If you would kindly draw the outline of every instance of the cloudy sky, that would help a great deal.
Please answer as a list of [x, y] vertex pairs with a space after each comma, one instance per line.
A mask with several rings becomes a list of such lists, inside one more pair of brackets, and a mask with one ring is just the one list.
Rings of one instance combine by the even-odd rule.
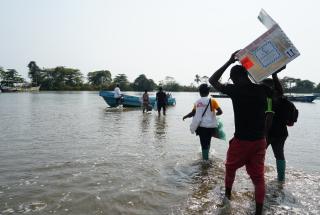
[[318, 54], [320, 34], [319, 22], [320, 18], [320, 2], [316, 0], [298, 1], [280, 0], [248, 0], [236, 1], [226, 0], [222, 1], [206, 0], [0, 0], [0, 66], [6, 69], [15, 68], [23, 77], [27, 77], [28, 70], [26, 66], [32, 59], [41, 67], [49, 68], [59, 66], [78, 68], [85, 75], [91, 71], [106, 69], [111, 71], [113, 76], [120, 73], [125, 73], [131, 82], [142, 73], [158, 82], [168, 76], [173, 76], [180, 84], [190, 84], [194, 79], [195, 74], [209, 76], [225, 62], [233, 51], [243, 48], [267, 30], [257, 19], [260, 9], [264, 8], [282, 28], [301, 53], [299, 57], [289, 64], [279, 77], [288, 76], [304, 79], [308, 79], [316, 83], [320, 82], [320, 67]]

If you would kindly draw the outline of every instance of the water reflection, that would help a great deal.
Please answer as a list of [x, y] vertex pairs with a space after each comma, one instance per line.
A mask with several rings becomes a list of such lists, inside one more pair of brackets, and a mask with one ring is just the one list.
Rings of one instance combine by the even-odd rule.
[[198, 172], [193, 178], [193, 182], [194, 186], [191, 188], [193, 192], [189, 196], [185, 211], [183, 211], [187, 214], [223, 214], [230, 210], [230, 203], [226, 204], [224, 201], [224, 186], [223, 188], [224, 172], [223, 161], [219, 159], [204, 161], [200, 160], [195, 163]]
[[154, 134], [156, 139], [162, 140], [166, 139], [167, 127], [168, 127], [166, 121], [166, 117], [164, 116], [160, 117], [156, 116], [158, 117], [155, 117], [155, 125]]
[[141, 122], [140, 126], [142, 134], [144, 134], [149, 132], [151, 123], [150, 123], [152, 115], [151, 117], [151, 113], [144, 113], [146, 114], [142, 114], [141, 118]]

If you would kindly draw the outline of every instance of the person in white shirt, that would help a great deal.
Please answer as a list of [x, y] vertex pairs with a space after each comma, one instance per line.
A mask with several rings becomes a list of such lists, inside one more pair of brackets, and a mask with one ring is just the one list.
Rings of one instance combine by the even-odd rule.
[[114, 90], [114, 98], [116, 99], [116, 103], [118, 107], [121, 103], [121, 100], [122, 96], [121, 91], [119, 85], [120, 84], [117, 84], [115, 89]]
[[193, 110], [188, 114], [183, 117], [183, 120], [187, 118], [193, 117], [192, 124], [191, 122], [190, 128], [191, 132], [199, 136], [202, 150], [202, 154], [203, 160], [209, 160], [209, 153], [211, 141], [212, 136], [214, 135], [218, 126], [216, 115], [221, 115], [222, 111], [217, 101], [212, 98], [208, 98], [210, 87], [206, 84], [201, 84], [199, 87], [199, 91], [201, 98], [196, 101], [194, 105]]

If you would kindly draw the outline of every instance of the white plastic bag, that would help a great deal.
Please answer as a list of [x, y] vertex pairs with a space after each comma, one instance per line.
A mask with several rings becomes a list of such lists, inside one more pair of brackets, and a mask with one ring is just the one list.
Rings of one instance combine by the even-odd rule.
[[201, 118], [193, 117], [192, 121], [190, 125], [190, 130], [193, 135], [199, 126], [201, 122]]

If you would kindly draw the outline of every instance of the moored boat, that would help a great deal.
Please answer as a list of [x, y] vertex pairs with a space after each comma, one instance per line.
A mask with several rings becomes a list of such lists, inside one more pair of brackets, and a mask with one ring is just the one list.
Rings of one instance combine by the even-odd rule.
[[320, 100], [320, 93], [313, 93], [314, 96], [318, 96], [315, 98], [318, 100]]
[[13, 87], [0, 86], [0, 91], [3, 93], [12, 92], [16, 92], [19, 90], [17, 88]]
[[37, 92], [39, 91], [41, 86], [32, 86], [31, 84], [25, 83], [14, 83], [13, 86], [8, 86], [4, 85], [0, 86], [0, 91], [4, 93], [11, 92]]
[[[320, 98], [320, 96], [316, 94], [312, 94], [314, 95], [287, 95], [288, 100], [292, 101], [303, 102], [308, 102], [310, 103], [314, 101], [315, 99]], [[229, 96], [224, 94], [211, 94], [211, 97], [218, 98], [229, 98]]]
[[312, 102], [319, 96], [315, 95], [299, 95], [301, 96], [293, 95], [289, 95], [287, 96], [288, 100], [292, 101], [305, 102]]
[[220, 93], [216, 94], [218, 93], [213, 93], [215, 94], [211, 94], [211, 97], [216, 98], [229, 98], [229, 96], [225, 94]]
[[21, 92], [38, 92], [39, 91], [41, 86], [27, 86], [25, 87], [26, 86], [18, 88], [18, 91]]
[[[141, 99], [139, 96], [134, 96], [123, 94], [122, 105], [125, 107], [141, 107], [142, 104]], [[116, 104], [116, 100], [114, 97], [114, 92], [112, 91], [105, 91], [103, 90], [99, 92], [99, 94], [105, 101], [110, 107], [114, 107], [118, 104]], [[176, 104], [176, 99], [170, 96], [167, 100], [168, 100], [166, 105], [173, 106]], [[154, 106], [156, 99], [155, 97], [151, 97], [150, 95], [149, 100], [150, 104], [153, 106]]]

